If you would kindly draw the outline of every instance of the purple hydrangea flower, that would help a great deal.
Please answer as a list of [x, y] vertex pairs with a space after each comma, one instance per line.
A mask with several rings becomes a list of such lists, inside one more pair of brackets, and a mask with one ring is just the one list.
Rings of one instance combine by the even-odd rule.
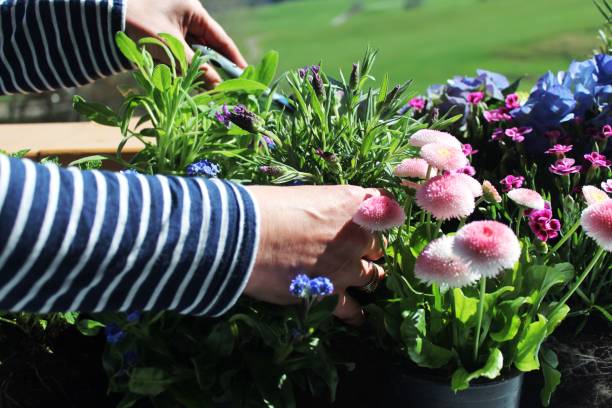
[[104, 330], [107, 342], [111, 344], [116, 344], [122, 340], [127, 334], [117, 325], [113, 323], [110, 323], [105, 326]]
[[334, 287], [330, 279], [326, 277], [317, 277], [310, 280], [310, 296], [319, 296], [321, 297], [330, 295], [333, 293]]
[[187, 166], [186, 170], [186, 174], [192, 177], [199, 176], [216, 177], [221, 170], [218, 165], [208, 160], [204, 159], [193, 163]]
[[607, 157], [597, 152], [592, 152], [584, 155], [585, 160], [586, 160], [591, 163], [591, 166], [595, 168], [604, 167], [610, 167], [611, 164], [612, 166], [612, 162], [606, 158]]
[[298, 274], [291, 282], [289, 288], [290, 293], [295, 297], [304, 298], [309, 295], [310, 285], [310, 279], [307, 275], [303, 274]]
[[525, 180], [526, 179], [522, 176], [507, 175], [507, 176], [500, 181], [500, 183], [502, 186], [502, 191], [504, 192], [508, 192], [514, 189], [522, 187], [523, 184]]
[[557, 160], [554, 164], [549, 167], [549, 171], [555, 174], [564, 176], [567, 175], [580, 172], [583, 167], [579, 165], [575, 165], [575, 160], [570, 158], [564, 158]]

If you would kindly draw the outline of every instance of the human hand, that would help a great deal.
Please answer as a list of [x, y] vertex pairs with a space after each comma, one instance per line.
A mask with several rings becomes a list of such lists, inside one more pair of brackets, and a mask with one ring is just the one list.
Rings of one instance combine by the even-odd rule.
[[370, 283], [373, 277], [382, 278], [384, 272], [381, 267], [368, 261], [380, 259], [383, 253], [375, 236], [352, 222], [352, 218], [361, 203], [370, 196], [377, 196], [381, 194], [379, 190], [348, 186], [307, 186], [285, 187], [249, 186], [248, 190], [252, 193], [260, 209], [260, 243], [254, 267], [244, 293], [254, 298], [278, 304], [289, 304], [297, 301], [289, 292], [290, 281], [299, 273], [305, 273], [311, 277], [323, 275], [332, 280], [339, 302], [334, 314], [349, 323], [360, 324], [364, 318], [360, 305], [345, 292], [347, 287], [360, 287]]
[[[188, 61], [193, 58], [194, 52], [188, 44], [187, 40], [209, 46], [230, 59], [240, 67], [245, 68], [247, 64], [234, 42], [225, 32], [221, 26], [214, 20], [197, 0], [129, 0], [127, 4], [126, 19], [126, 33], [135, 40], [150, 36], [157, 37], [159, 33], [167, 33], [177, 38], [183, 43]], [[201, 67], [206, 83], [213, 87], [221, 82], [221, 76], [209, 65], [207, 64]], [[152, 50], [152, 54], [159, 59], [164, 59], [163, 54], [157, 50]]]

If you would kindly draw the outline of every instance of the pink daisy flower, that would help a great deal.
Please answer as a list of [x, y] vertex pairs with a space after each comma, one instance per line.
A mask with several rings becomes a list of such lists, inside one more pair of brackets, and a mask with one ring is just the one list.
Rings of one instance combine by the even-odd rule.
[[555, 144], [555, 145], [544, 152], [547, 154], [549, 154], [558, 156], [562, 156], [569, 152], [573, 149], [573, 145], [569, 145]]
[[525, 207], [532, 209], [539, 210], [544, 209], [545, 205], [545, 201], [539, 193], [533, 190], [524, 188], [519, 188], [509, 191], [507, 194], [510, 199], [519, 205]]
[[[426, 179], [427, 173], [429, 167], [428, 163], [424, 160], [419, 158], [410, 158], [402, 161], [399, 165], [394, 168], [393, 174], [398, 177], [409, 177], [422, 179]], [[435, 169], [431, 169], [433, 170], [430, 175], [435, 175]]]
[[453, 174], [446, 174], [428, 179], [417, 191], [416, 196], [416, 201], [418, 206], [432, 214], [436, 219], [445, 220], [455, 218], [463, 218], [468, 216], [475, 210], [475, 204], [474, 195], [469, 185], [459, 175]]
[[603, 191], [594, 186], [587, 185], [582, 187], [582, 192], [585, 199], [587, 205], [592, 205], [609, 199], [609, 196]]
[[454, 238], [450, 236], [444, 236], [429, 243], [418, 257], [415, 264], [414, 271], [415, 275], [419, 280], [428, 284], [433, 283], [453, 288], [457, 287], [461, 287], [473, 284], [480, 277], [470, 271], [466, 263], [454, 254], [453, 249]]
[[608, 193], [612, 193], [612, 179], [608, 179], [608, 180], [601, 183], [601, 186], [602, 190]]
[[367, 199], [362, 202], [357, 212], [353, 217], [353, 222], [370, 231], [382, 231], [402, 225], [404, 223], [406, 216], [401, 206], [393, 199], [386, 196], [375, 196]]
[[478, 105], [484, 98], [484, 93], [480, 91], [475, 91], [477, 92], [470, 92], [467, 96], [466, 98], [467, 102], [473, 105]]
[[483, 191], [482, 186], [478, 181], [469, 175], [462, 173], [455, 173], [454, 176], [463, 183], [468, 186], [474, 197], [477, 198], [483, 195]]
[[505, 105], [508, 110], [511, 110], [516, 109], [521, 107], [519, 96], [515, 93], [514, 93], [507, 95], [505, 99]]
[[454, 251], [463, 261], [467, 263], [471, 271], [486, 277], [495, 277], [501, 270], [512, 268], [519, 259], [521, 251], [518, 239], [509, 227], [501, 223], [494, 221], [475, 221], [465, 226], [458, 231], [454, 243]]
[[435, 130], [427, 129], [421, 129], [411, 136], [409, 142], [411, 146], [418, 147], [422, 147], [428, 144], [433, 143], [437, 143], [449, 145], [457, 148], [461, 150], [463, 146], [461, 142], [457, 138], [452, 135], [448, 133]]
[[581, 217], [581, 224], [586, 234], [593, 239], [608, 252], [612, 252], [612, 199], [606, 199], [608, 200], [591, 205], [584, 210]]
[[482, 189], [484, 198], [487, 202], [492, 203], [501, 203], [502, 199], [502, 198], [496, 188], [487, 180], [485, 180], [482, 184]]
[[450, 171], [459, 169], [468, 165], [469, 163], [466, 157], [460, 148], [441, 143], [429, 143], [421, 148], [420, 155], [428, 164], [440, 170]]

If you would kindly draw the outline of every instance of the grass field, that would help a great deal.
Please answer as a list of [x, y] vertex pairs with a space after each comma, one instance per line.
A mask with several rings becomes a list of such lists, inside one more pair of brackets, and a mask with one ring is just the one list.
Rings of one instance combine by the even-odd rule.
[[323, 61], [328, 72], [336, 73], [340, 67], [347, 73], [351, 63], [359, 59], [368, 44], [380, 50], [375, 76], [389, 72], [393, 83], [411, 79], [415, 81], [413, 90], [422, 91], [430, 84], [439, 83], [456, 74], [473, 74], [478, 67], [504, 73], [513, 79], [525, 75], [525, 90], [547, 69], [557, 70], [565, 68], [571, 60], [585, 58], [597, 44], [597, 31], [603, 19], [589, 0], [424, 0], [422, 6], [405, 10], [402, 0], [367, 0], [362, 10], [347, 18], [348, 11], [356, 0], [301, 0], [254, 8], [234, 10], [217, 16], [227, 30], [238, 42], [248, 59], [255, 62], [266, 50], [274, 49], [280, 52], [283, 70]]

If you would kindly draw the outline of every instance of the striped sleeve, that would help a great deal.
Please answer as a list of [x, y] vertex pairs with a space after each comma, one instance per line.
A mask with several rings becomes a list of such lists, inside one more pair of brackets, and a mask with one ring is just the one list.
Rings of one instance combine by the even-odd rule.
[[130, 64], [120, 53], [114, 43], [114, 34], [124, 29], [126, 0], [0, 0], [0, 94], [32, 93], [83, 85], [97, 79], [130, 69]]
[[172, 310], [184, 314], [214, 316], [222, 315], [235, 303], [245, 287], [256, 256], [258, 243], [258, 214], [256, 204], [246, 189], [231, 182], [215, 179], [151, 176], [60, 168], [54, 165], [41, 165], [0, 155], [0, 310], [41, 312], [64, 311], [100, 312], [105, 311], [147, 311]]

